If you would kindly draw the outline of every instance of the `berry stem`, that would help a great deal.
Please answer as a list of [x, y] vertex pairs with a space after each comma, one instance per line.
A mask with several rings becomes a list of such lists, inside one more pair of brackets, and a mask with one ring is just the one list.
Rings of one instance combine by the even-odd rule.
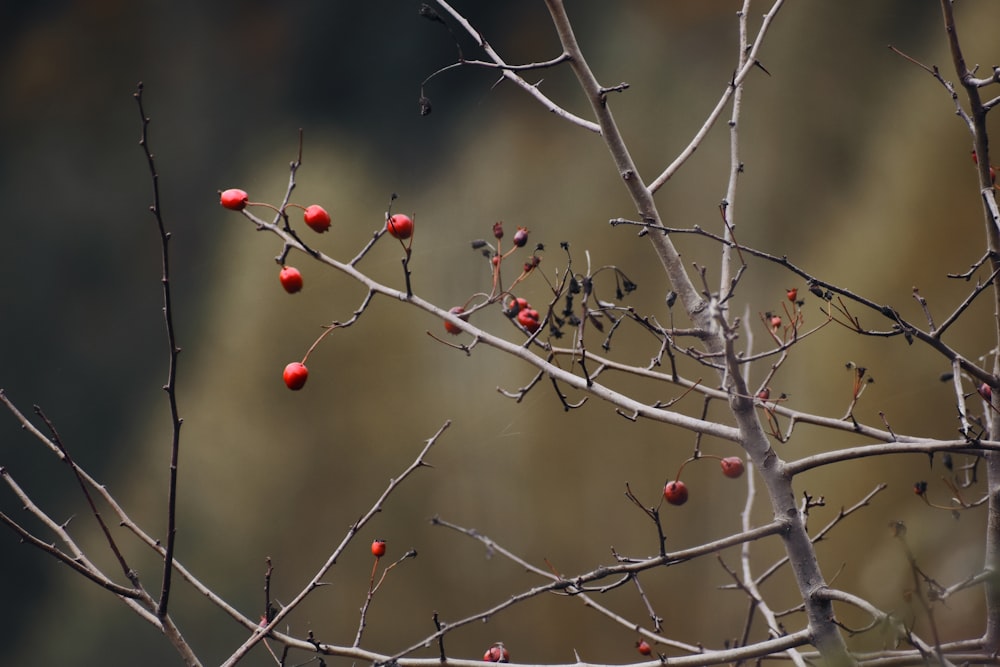
[[325, 330], [317, 338], [306, 352], [301, 362], [303, 364], [305, 364], [309, 356], [322, 340], [334, 330], [340, 327], [339, 323], [335, 323], [325, 327]]

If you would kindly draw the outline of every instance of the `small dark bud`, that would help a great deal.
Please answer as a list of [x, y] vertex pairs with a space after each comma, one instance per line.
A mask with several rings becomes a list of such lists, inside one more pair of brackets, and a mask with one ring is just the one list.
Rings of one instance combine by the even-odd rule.
[[422, 3], [418, 13], [422, 17], [435, 22], [444, 23], [437, 11], [426, 3]]
[[498, 240], [502, 239], [504, 235], [503, 225], [502, 221], [499, 221], [493, 224], [493, 233], [494, 237]]

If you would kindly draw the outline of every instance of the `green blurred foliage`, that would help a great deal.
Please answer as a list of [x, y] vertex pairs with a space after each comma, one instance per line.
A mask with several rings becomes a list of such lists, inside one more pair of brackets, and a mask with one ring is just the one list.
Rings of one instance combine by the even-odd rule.
[[[541, 268], [550, 275], [567, 261], [558, 244], [568, 242], [576, 266], [615, 264], [640, 286], [630, 301], [664, 319], [665, 283], [646, 241], [606, 220], [634, 213], [599, 138], [560, 121], [487, 70], [448, 71], [428, 84], [435, 112], [417, 115], [420, 82], [456, 57], [448, 32], [417, 17], [418, 2], [103, 2], [13, 3], [0, 11], [0, 199], [5, 203], [5, 261], [0, 264], [0, 384], [23, 409], [41, 404], [81, 464], [102, 478], [152, 534], [163, 533], [169, 438], [158, 244], [132, 91], [143, 80], [171, 242], [183, 426], [178, 558], [246, 614], [260, 610], [265, 555], [275, 560], [274, 595], [285, 602], [306, 582], [347, 529], [447, 418], [454, 421], [421, 470], [397, 494], [329, 575], [331, 583], [292, 616], [291, 631], [341, 643], [353, 639], [370, 569], [369, 539], [383, 536], [393, 558], [414, 547], [420, 556], [393, 571], [374, 601], [363, 645], [393, 652], [432, 632], [431, 612], [452, 622], [537, 582], [467, 539], [427, 524], [435, 514], [486, 533], [531, 561], [573, 575], [623, 554], [655, 554], [656, 531], [623, 497], [626, 481], [648, 505], [693, 449], [691, 434], [622, 418], [596, 400], [567, 413], [544, 381], [519, 404], [497, 394], [526, 384], [533, 372], [482, 346], [469, 357], [432, 341], [441, 323], [380, 297], [358, 323], [329, 337], [310, 358], [310, 384], [294, 395], [279, 382], [283, 364], [300, 358], [326, 323], [347, 319], [365, 295], [357, 285], [296, 255], [307, 288], [291, 298], [278, 287], [275, 240], [217, 206], [217, 190], [239, 185], [258, 201], [281, 201], [301, 126], [306, 143], [294, 201], [324, 204], [335, 222], [317, 244], [342, 260], [354, 256], [380, 224], [390, 193], [400, 193], [394, 209], [415, 214], [414, 290], [443, 306], [458, 304], [490, 283], [485, 261], [468, 247], [497, 221], [526, 226], [547, 249]], [[941, 319], [970, 287], [942, 276], [963, 270], [982, 254], [982, 225], [969, 140], [946, 93], [932, 78], [886, 49], [888, 43], [949, 73], [945, 42], [933, 4], [811, 1], [787, 4], [762, 51], [763, 71], [750, 77], [740, 131], [745, 170], [735, 208], [738, 237], [922, 321], [910, 290], [917, 285]], [[723, 92], [735, 63], [736, 3], [634, 2], [568, 7], [591, 65], [606, 84], [629, 81], [629, 90], [609, 99], [648, 181], [684, 147]], [[909, 492], [915, 479], [937, 480], [941, 469], [916, 456], [853, 463], [804, 475], [799, 488], [828, 502], [812, 514], [815, 529], [883, 481], [890, 488], [819, 548], [826, 570], [841, 585], [905, 615], [908, 572], [885, 523], [903, 518], [917, 556], [940, 582], [953, 582], [980, 567], [981, 509], [957, 521], [923, 507]], [[178, 665], [167, 643], [114, 599], [8, 535], [1, 544], [2, 664]], [[834, 325], [802, 342], [773, 383], [798, 408], [840, 417], [850, 397], [849, 359], [866, 366], [876, 379], [858, 407], [859, 418], [878, 425], [881, 410], [898, 432], [948, 437], [957, 429], [951, 386], [938, 382], [942, 358], [897, 339], [861, 339]], [[504, 640], [518, 661], [632, 660], [634, 636], [568, 598], [539, 598], [448, 638], [449, 654], [476, 657], [493, 641]], [[716, 647], [740, 630], [745, 604], [714, 559], [644, 575], [645, 589], [671, 636]], [[105, 554], [70, 475], [6, 417], [0, 419], [0, 462], [58, 519], [69, 518], [84, 543]], [[717, 228], [729, 161], [725, 120], [657, 199], [669, 224]], [[664, 509], [670, 551], [736, 531], [744, 490], [705, 461], [685, 470], [693, 499], [682, 509]], [[460, 7], [511, 63], [557, 56], [555, 37], [541, 3], [522, 1]], [[184, 585], [173, 598], [178, 625], [210, 664], [242, 642], [245, 633]], [[786, 287], [799, 286], [810, 326], [824, 319], [816, 299], [775, 267], [755, 262], [733, 301], [766, 345], [758, 313], [780, 308]], [[994, 63], [999, 5], [981, 2], [959, 5], [960, 30], [971, 60]], [[993, 347], [991, 313], [977, 303], [949, 341], [973, 358]], [[384, 238], [361, 265], [375, 277], [402, 287], [401, 248]], [[862, 441], [801, 428], [778, 451], [789, 458]], [[529, 75], [570, 110], [586, 113], [568, 68]], [[942, 632], [966, 631], [981, 621], [975, 591], [940, 620]], [[624, 329], [612, 353], [642, 364], [657, 351], [650, 338]], [[644, 401], [670, 400], [678, 390], [623, 377], [614, 382]], [[718, 249], [702, 240], [677, 238], [686, 259], [714, 270]], [[155, 559], [123, 535], [129, 556], [153, 591], [158, 575]], [[631, 587], [603, 600], [640, 624], [646, 617]], [[787, 572], [766, 587], [775, 608], [796, 603]], [[548, 300], [547, 287], [536, 278], [521, 292], [535, 304]], [[779, 544], [754, 547], [761, 569], [779, 555]], [[704, 440], [704, 451], [732, 456], [733, 445]], [[494, 312], [476, 320], [503, 332], [504, 317]], [[678, 408], [698, 415], [701, 402], [689, 397]], [[247, 665], [273, 664], [259, 649]], [[861, 314], [866, 326], [887, 328], [871, 314]], [[18, 512], [9, 492], [0, 509]]]

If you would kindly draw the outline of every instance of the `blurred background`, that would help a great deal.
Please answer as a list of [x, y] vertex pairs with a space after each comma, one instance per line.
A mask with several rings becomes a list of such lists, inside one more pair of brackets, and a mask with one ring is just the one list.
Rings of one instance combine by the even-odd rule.
[[[273, 596], [287, 602], [307, 582], [345, 532], [447, 419], [453, 422], [420, 469], [388, 502], [289, 623], [291, 633], [351, 643], [368, 583], [371, 538], [387, 539], [389, 559], [415, 548], [420, 555], [392, 571], [373, 601], [362, 646], [393, 653], [433, 632], [432, 612], [450, 622], [498, 603], [539, 581], [468, 539], [427, 523], [435, 515], [477, 529], [537, 565], [573, 575], [612, 561], [611, 550], [638, 557], [657, 553], [656, 529], [624, 496], [625, 482], [650, 506], [696, 444], [690, 433], [625, 419], [594, 399], [567, 413], [548, 384], [541, 383], [518, 404], [499, 395], [530, 382], [533, 372], [482, 346], [467, 356], [428, 338], [442, 323], [387, 299], [376, 299], [360, 322], [327, 338], [310, 357], [311, 380], [303, 392], [289, 393], [279, 378], [285, 363], [299, 359], [327, 323], [347, 319], [365, 295], [357, 285], [297, 254], [289, 259], [305, 276], [304, 292], [290, 298], [277, 282], [279, 243], [218, 206], [218, 190], [241, 186], [254, 201], [281, 202], [301, 127], [306, 141], [294, 202], [325, 205], [335, 221], [317, 247], [341, 259], [352, 258], [380, 225], [391, 193], [400, 194], [394, 209], [416, 215], [413, 290], [447, 308], [490, 286], [485, 261], [468, 247], [497, 221], [526, 226], [547, 249], [541, 268], [550, 276], [567, 262], [558, 244], [568, 241], [576, 267], [619, 265], [639, 287], [627, 302], [665, 321], [663, 276], [644, 238], [606, 221], [634, 213], [599, 137], [561, 121], [489, 71], [458, 68], [428, 82], [433, 114], [418, 116], [420, 83], [456, 57], [455, 43], [443, 26], [420, 19], [417, 2], [7, 2], [0, 9], [0, 195], [4, 207], [4, 260], [0, 265], [0, 385], [25, 413], [41, 405], [78, 461], [109, 488], [151, 534], [163, 537], [170, 438], [158, 241], [133, 91], [142, 80], [171, 244], [182, 437], [177, 558], [248, 616], [262, 614], [264, 557], [274, 560]], [[936, 3], [804, 1], [784, 7], [760, 55], [765, 68], [749, 78], [740, 138], [745, 171], [735, 206], [738, 238], [924, 322], [911, 290], [918, 285], [939, 322], [966, 296], [971, 284], [943, 277], [964, 270], [984, 253], [982, 223], [969, 137], [943, 87], [886, 48], [889, 43], [953, 78]], [[738, 2], [635, 1], [568, 5], [581, 43], [601, 81], [631, 87], [609, 99], [645, 179], [650, 180], [687, 144], [723, 91], [735, 68]], [[982, 508], [953, 517], [927, 508], [910, 492], [914, 480], [928, 479], [932, 499], [948, 503], [940, 463], [916, 456], [853, 463], [801, 476], [797, 489], [827, 500], [811, 514], [815, 530], [884, 481], [890, 487], [819, 546], [827, 577], [927, 630], [906, 600], [911, 577], [886, 522], [904, 519], [918, 563], [939, 582], [950, 585], [981, 568]], [[175, 665], [181, 661], [161, 636], [112, 597], [7, 532], [0, 536], [0, 664]], [[952, 438], [957, 427], [952, 387], [938, 379], [949, 368], [937, 354], [899, 339], [860, 338], [835, 325], [802, 342], [771, 384], [794, 407], [840, 418], [851, 396], [850, 360], [874, 376], [856, 414], [876, 426], [882, 410], [896, 432]], [[494, 641], [505, 641], [515, 661], [632, 661], [636, 634], [569, 599], [548, 595], [448, 636], [449, 655], [476, 658]], [[645, 590], [671, 637], [716, 648], [741, 634], [747, 604], [714, 558], [643, 575]], [[107, 573], [117, 572], [69, 472], [7, 416], [0, 416], [0, 463], [57, 521], [64, 521]], [[662, 511], [670, 551], [736, 531], [746, 489], [705, 461], [685, 468], [691, 501]], [[718, 204], [726, 190], [729, 137], [724, 119], [689, 163], [657, 196], [669, 224], [719, 229]], [[509, 62], [538, 62], [560, 52], [542, 2], [512, 1], [458, 6]], [[246, 632], [175, 578], [173, 616], [206, 665], [219, 662], [244, 640]], [[808, 327], [824, 320], [817, 300], [791, 275], [755, 262], [732, 303], [754, 326], [757, 350], [766, 344], [759, 313], [780, 309], [787, 288], [799, 287]], [[968, 61], [995, 65], [1000, 4], [968, 1], [956, 7]], [[971, 359], [987, 355], [996, 342], [986, 300], [973, 306], [947, 340]], [[975, 589], [952, 599], [938, 626], [947, 638], [981, 632], [981, 593]], [[865, 441], [801, 427], [778, 452], [788, 459]], [[402, 287], [401, 248], [384, 238], [361, 264], [375, 278]], [[527, 74], [567, 109], [587, 113], [567, 68]], [[642, 364], [657, 352], [654, 340], [623, 327], [611, 356]], [[150, 552], [118, 530], [125, 553], [152, 592], [160, 573]], [[645, 628], [650, 624], [633, 587], [623, 587], [601, 601]], [[676, 388], [609, 376], [605, 380], [647, 402], [675, 398]], [[717, 275], [717, 248], [703, 240], [677, 238], [684, 257]], [[787, 570], [764, 587], [775, 610], [796, 604]], [[0, 508], [49, 540], [9, 491], [0, 495]], [[545, 283], [535, 277], [519, 293], [538, 305], [550, 299]], [[759, 572], [780, 555], [779, 543], [753, 547]], [[733, 444], [702, 439], [705, 453], [738, 455]], [[520, 339], [496, 311], [478, 322]], [[853, 640], [857, 648], [880, 648], [884, 637], [873, 632]], [[889, 328], [871, 313], [857, 312], [866, 327]], [[702, 402], [688, 397], [677, 408], [698, 415]], [[243, 664], [274, 664], [259, 648]], [[480, 57], [468, 38], [459, 38], [467, 57]], [[766, 374], [767, 362], [752, 371], [752, 385]], [[849, 625], [867, 620], [842, 609]], [[768, 5], [754, 6], [754, 29]], [[759, 523], [770, 516], [759, 498]]]

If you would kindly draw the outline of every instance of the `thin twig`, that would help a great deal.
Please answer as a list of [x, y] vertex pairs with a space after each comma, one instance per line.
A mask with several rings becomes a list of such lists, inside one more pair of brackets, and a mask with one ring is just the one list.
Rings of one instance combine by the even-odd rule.
[[158, 227], [161, 241], [163, 310], [169, 351], [169, 362], [167, 382], [164, 386], [169, 402], [172, 429], [167, 508], [167, 530], [161, 592], [156, 612], [158, 618], [163, 619], [167, 616], [173, 568], [172, 564], [176, 540], [176, 513], [178, 466], [182, 420], [179, 415], [176, 390], [178, 357], [181, 350], [177, 343], [173, 320], [173, 308], [171, 296], [169, 245], [171, 234], [167, 231], [163, 218], [159, 187], [159, 178], [154, 157], [149, 145], [149, 133], [150, 118], [146, 115], [143, 104], [143, 85], [140, 81], [134, 94], [141, 120], [141, 137], [139, 143], [146, 157], [152, 183], [153, 202], [150, 208]]

